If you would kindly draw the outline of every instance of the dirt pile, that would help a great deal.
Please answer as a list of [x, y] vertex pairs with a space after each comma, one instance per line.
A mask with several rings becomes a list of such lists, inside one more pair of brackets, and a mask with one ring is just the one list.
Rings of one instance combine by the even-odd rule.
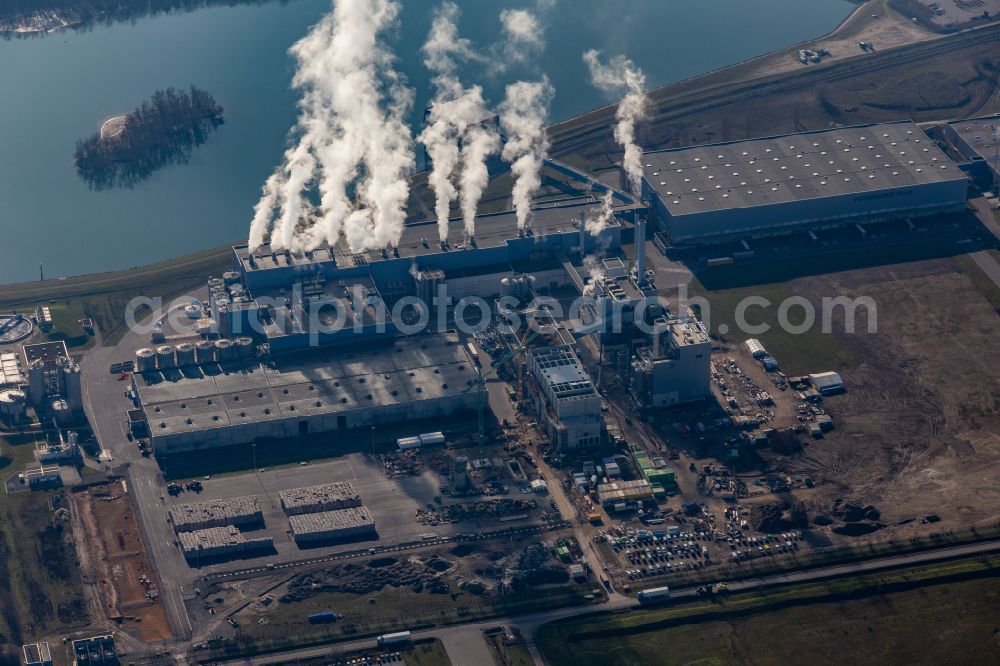
[[536, 586], [551, 584], [562, 584], [569, 580], [568, 570], [553, 558], [550, 546], [542, 544], [533, 544], [521, 551], [496, 559], [493, 565], [475, 570], [476, 574], [485, 578], [498, 581], [500, 586], [512, 591], [517, 591]]
[[419, 559], [402, 560], [386, 557], [373, 560], [364, 565], [348, 563], [325, 568], [302, 575], [289, 582], [287, 592], [279, 599], [283, 604], [301, 601], [321, 592], [332, 592], [358, 594], [370, 594], [389, 586], [398, 588], [407, 587], [418, 593], [425, 590], [437, 594], [447, 594], [451, 590], [441, 575], [454, 567], [451, 562], [437, 558], [426, 561]]
[[864, 536], [875, 532], [887, 526], [880, 522], [881, 512], [873, 505], [862, 506], [859, 504], [837, 498], [834, 502], [830, 511], [830, 515], [843, 521], [843, 525], [837, 525], [831, 529], [834, 533], [846, 536]]
[[803, 503], [789, 498], [785, 498], [776, 503], [762, 504], [753, 506], [751, 510], [750, 521], [754, 528], [765, 533], [778, 533], [798, 529], [805, 529], [808, 525], [808, 511]]

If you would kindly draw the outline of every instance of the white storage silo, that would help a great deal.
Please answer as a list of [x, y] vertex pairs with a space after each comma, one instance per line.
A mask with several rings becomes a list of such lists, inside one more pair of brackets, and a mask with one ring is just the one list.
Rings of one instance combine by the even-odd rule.
[[187, 367], [196, 365], [196, 354], [195, 345], [191, 343], [182, 343], [177, 345], [176, 350], [176, 362], [178, 367]]
[[29, 395], [36, 408], [41, 406], [46, 395], [46, 371], [45, 362], [41, 359], [36, 359], [31, 362], [28, 369], [29, 389]]
[[238, 356], [244, 359], [249, 359], [255, 356], [256, 351], [253, 339], [247, 336], [242, 336], [235, 340]]
[[61, 366], [62, 378], [65, 394], [65, 398], [71, 411], [79, 413], [83, 410], [83, 400], [80, 367], [75, 363], [71, 362]]
[[223, 362], [235, 360], [236, 354], [236, 350], [231, 340], [223, 338], [218, 340], [215, 343], [216, 355], [218, 362]]
[[157, 368], [162, 370], [176, 367], [174, 348], [169, 345], [163, 345], [156, 348]]
[[153, 349], [147, 348], [141, 348], [136, 351], [135, 356], [135, 368], [139, 373], [154, 371], [156, 368], [156, 354]]
[[210, 341], [204, 340], [195, 344], [196, 355], [197, 363], [201, 365], [207, 365], [215, 362], [215, 345]]

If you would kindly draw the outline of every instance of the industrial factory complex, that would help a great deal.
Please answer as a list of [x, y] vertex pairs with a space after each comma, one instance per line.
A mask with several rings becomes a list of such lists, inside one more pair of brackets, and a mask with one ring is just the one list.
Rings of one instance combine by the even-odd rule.
[[[67, 221], [65, 200], [11, 217], [6, 284], [0, 301], [0, 666], [216, 664], [581, 663], [619, 652], [636, 663], [733, 659], [713, 638], [752, 600], [743, 651], [770, 662], [789, 654], [926, 654], [928, 661], [974, 662], [997, 652], [994, 610], [1000, 559], [1000, 356], [993, 351], [1000, 295], [1000, 0], [867, 0], [792, 17], [792, 28], [841, 21], [826, 35], [787, 38], [788, 10], [696, 3], [706, 43], [730, 45], [723, 23], [743, 20], [756, 38], [734, 50], [775, 50], [663, 86], [663, 58], [716, 61], [727, 54], [635, 49], [667, 20], [652, 4], [630, 12], [648, 28], [620, 45], [606, 29], [570, 36], [584, 4], [330, 0], [323, 9], [218, 10], [208, 25], [270, 21], [279, 51], [253, 48], [272, 83], [292, 86], [269, 106], [298, 109], [289, 132], [240, 140], [248, 99], [219, 82], [222, 106], [201, 88], [162, 88], [128, 114], [117, 115], [55, 153], [39, 146], [39, 165], [73, 152], [72, 195], [96, 223], [63, 231], [58, 248], [38, 235]], [[99, 15], [68, 4], [49, 11], [0, 10], [0, 32], [38, 35], [157, 14], [121, 1]], [[968, 623], [935, 637], [924, 593], [934, 592]], [[792, 598], [815, 621], [774, 636]], [[166, 32], [198, 24], [202, 3], [185, 3]], [[214, 168], [234, 147], [253, 164], [237, 173]], [[85, 103], [77, 111], [95, 118], [119, 112]], [[867, 622], [838, 623], [846, 608]], [[66, 249], [90, 238], [91, 253]], [[49, 174], [64, 191], [66, 169]]]
[[[578, 195], [536, 206], [529, 227], [519, 230], [514, 212], [479, 215], [475, 237], [467, 237], [456, 219], [448, 241], [438, 241], [435, 223], [407, 224], [398, 245], [352, 254], [343, 242], [304, 253], [233, 247], [233, 270], [209, 281], [209, 301], [188, 315], [197, 320], [201, 338], [137, 351], [133, 380], [137, 409], [129, 418], [137, 434], [148, 435], [157, 454], [446, 416], [477, 409], [477, 358], [451, 325], [464, 298], [498, 299], [496, 310], [503, 315], [514, 313], [536, 293], [569, 288], [590, 299], [580, 318], [593, 328], [573, 331], [559, 323], [560, 334], [526, 344], [523, 336], [508, 339], [532, 390], [532, 400], [551, 440], [569, 448], [595, 445], [603, 436], [599, 394], [576, 356], [577, 337], [595, 331], [601, 348], [626, 351], [630, 358], [630, 392], [638, 405], [655, 409], [702, 400], [710, 394], [710, 340], [704, 327], [690, 312], [671, 312], [657, 301], [656, 276], [646, 265], [646, 237], [654, 233], [681, 245], [955, 211], [964, 207], [969, 177], [914, 123], [899, 122], [646, 153], [643, 201], [557, 162], [548, 166], [589, 186], [593, 196]], [[73, 373], [54, 360], [45, 361], [47, 393], [73, 393], [73, 383], [50, 378]], [[984, 132], [979, 124], [952, 124], [960, 145], [981, 157], [986, 149], [968, 137]], [[596, 234], [586, 231], [586, 222], [600, 216], [607, 221]], [[629, 242], [639, 248], [632, 261], [621, 250]], [[611, 331], [599, 324], [614, 319], [625, 327]]]

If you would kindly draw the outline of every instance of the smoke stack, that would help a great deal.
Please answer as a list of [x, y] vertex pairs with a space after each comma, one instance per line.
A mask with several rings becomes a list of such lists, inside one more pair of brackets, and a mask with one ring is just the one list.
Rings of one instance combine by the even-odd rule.
[[579, 246], [581, 259], [585, 256], [586, 242], [586, 234], [585, 212], [582, 210], [579, 214]]
[[636, 260], [637, 280], [639, 284], [645, 284], [646, 261], [645, 256], [646, 228], [646, 221], [644, 216], [640, 216], [637, 221], [635, 233]]

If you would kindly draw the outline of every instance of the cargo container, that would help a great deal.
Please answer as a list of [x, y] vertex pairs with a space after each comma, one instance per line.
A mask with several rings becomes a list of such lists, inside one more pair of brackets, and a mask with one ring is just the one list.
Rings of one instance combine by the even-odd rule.
[[638, 600], [641, 604], [650, 604], [664, 601], [670, 598], [670, 594], [669, 587], [663, 586], [665, 587], [653, 588], [640, 591], [637, 596]]
[[445, 442], [445, 437], [443, 433], [439, 431], [435, 432], [419, 434], [419, 441], [422, 446], [428, 446], [442, 444]]
[[416, 436], [411, 437], [406, 437], [397, 439], [397, 444], [400, 450], [408, 450], [420, 448], [421, 444], [420, 438]]
[[711, 258], [707, 260], [707, 266], [712, 267], [725, 265], [732, 264], [734, 261], [733, 257], [726, 256], [728, 257], [723, 257]]
[[378, 636], [377, 641], [377, 645], [381, 648], [392, 645], [407, 643], [411, 640], [411, 631], [403, 631]]
[[309, 623], [313, 624], [330, 623], [336, 621], [337, 615], [331, 611], [325, 611], [323, 612], [315, 613], [308, 616]]

